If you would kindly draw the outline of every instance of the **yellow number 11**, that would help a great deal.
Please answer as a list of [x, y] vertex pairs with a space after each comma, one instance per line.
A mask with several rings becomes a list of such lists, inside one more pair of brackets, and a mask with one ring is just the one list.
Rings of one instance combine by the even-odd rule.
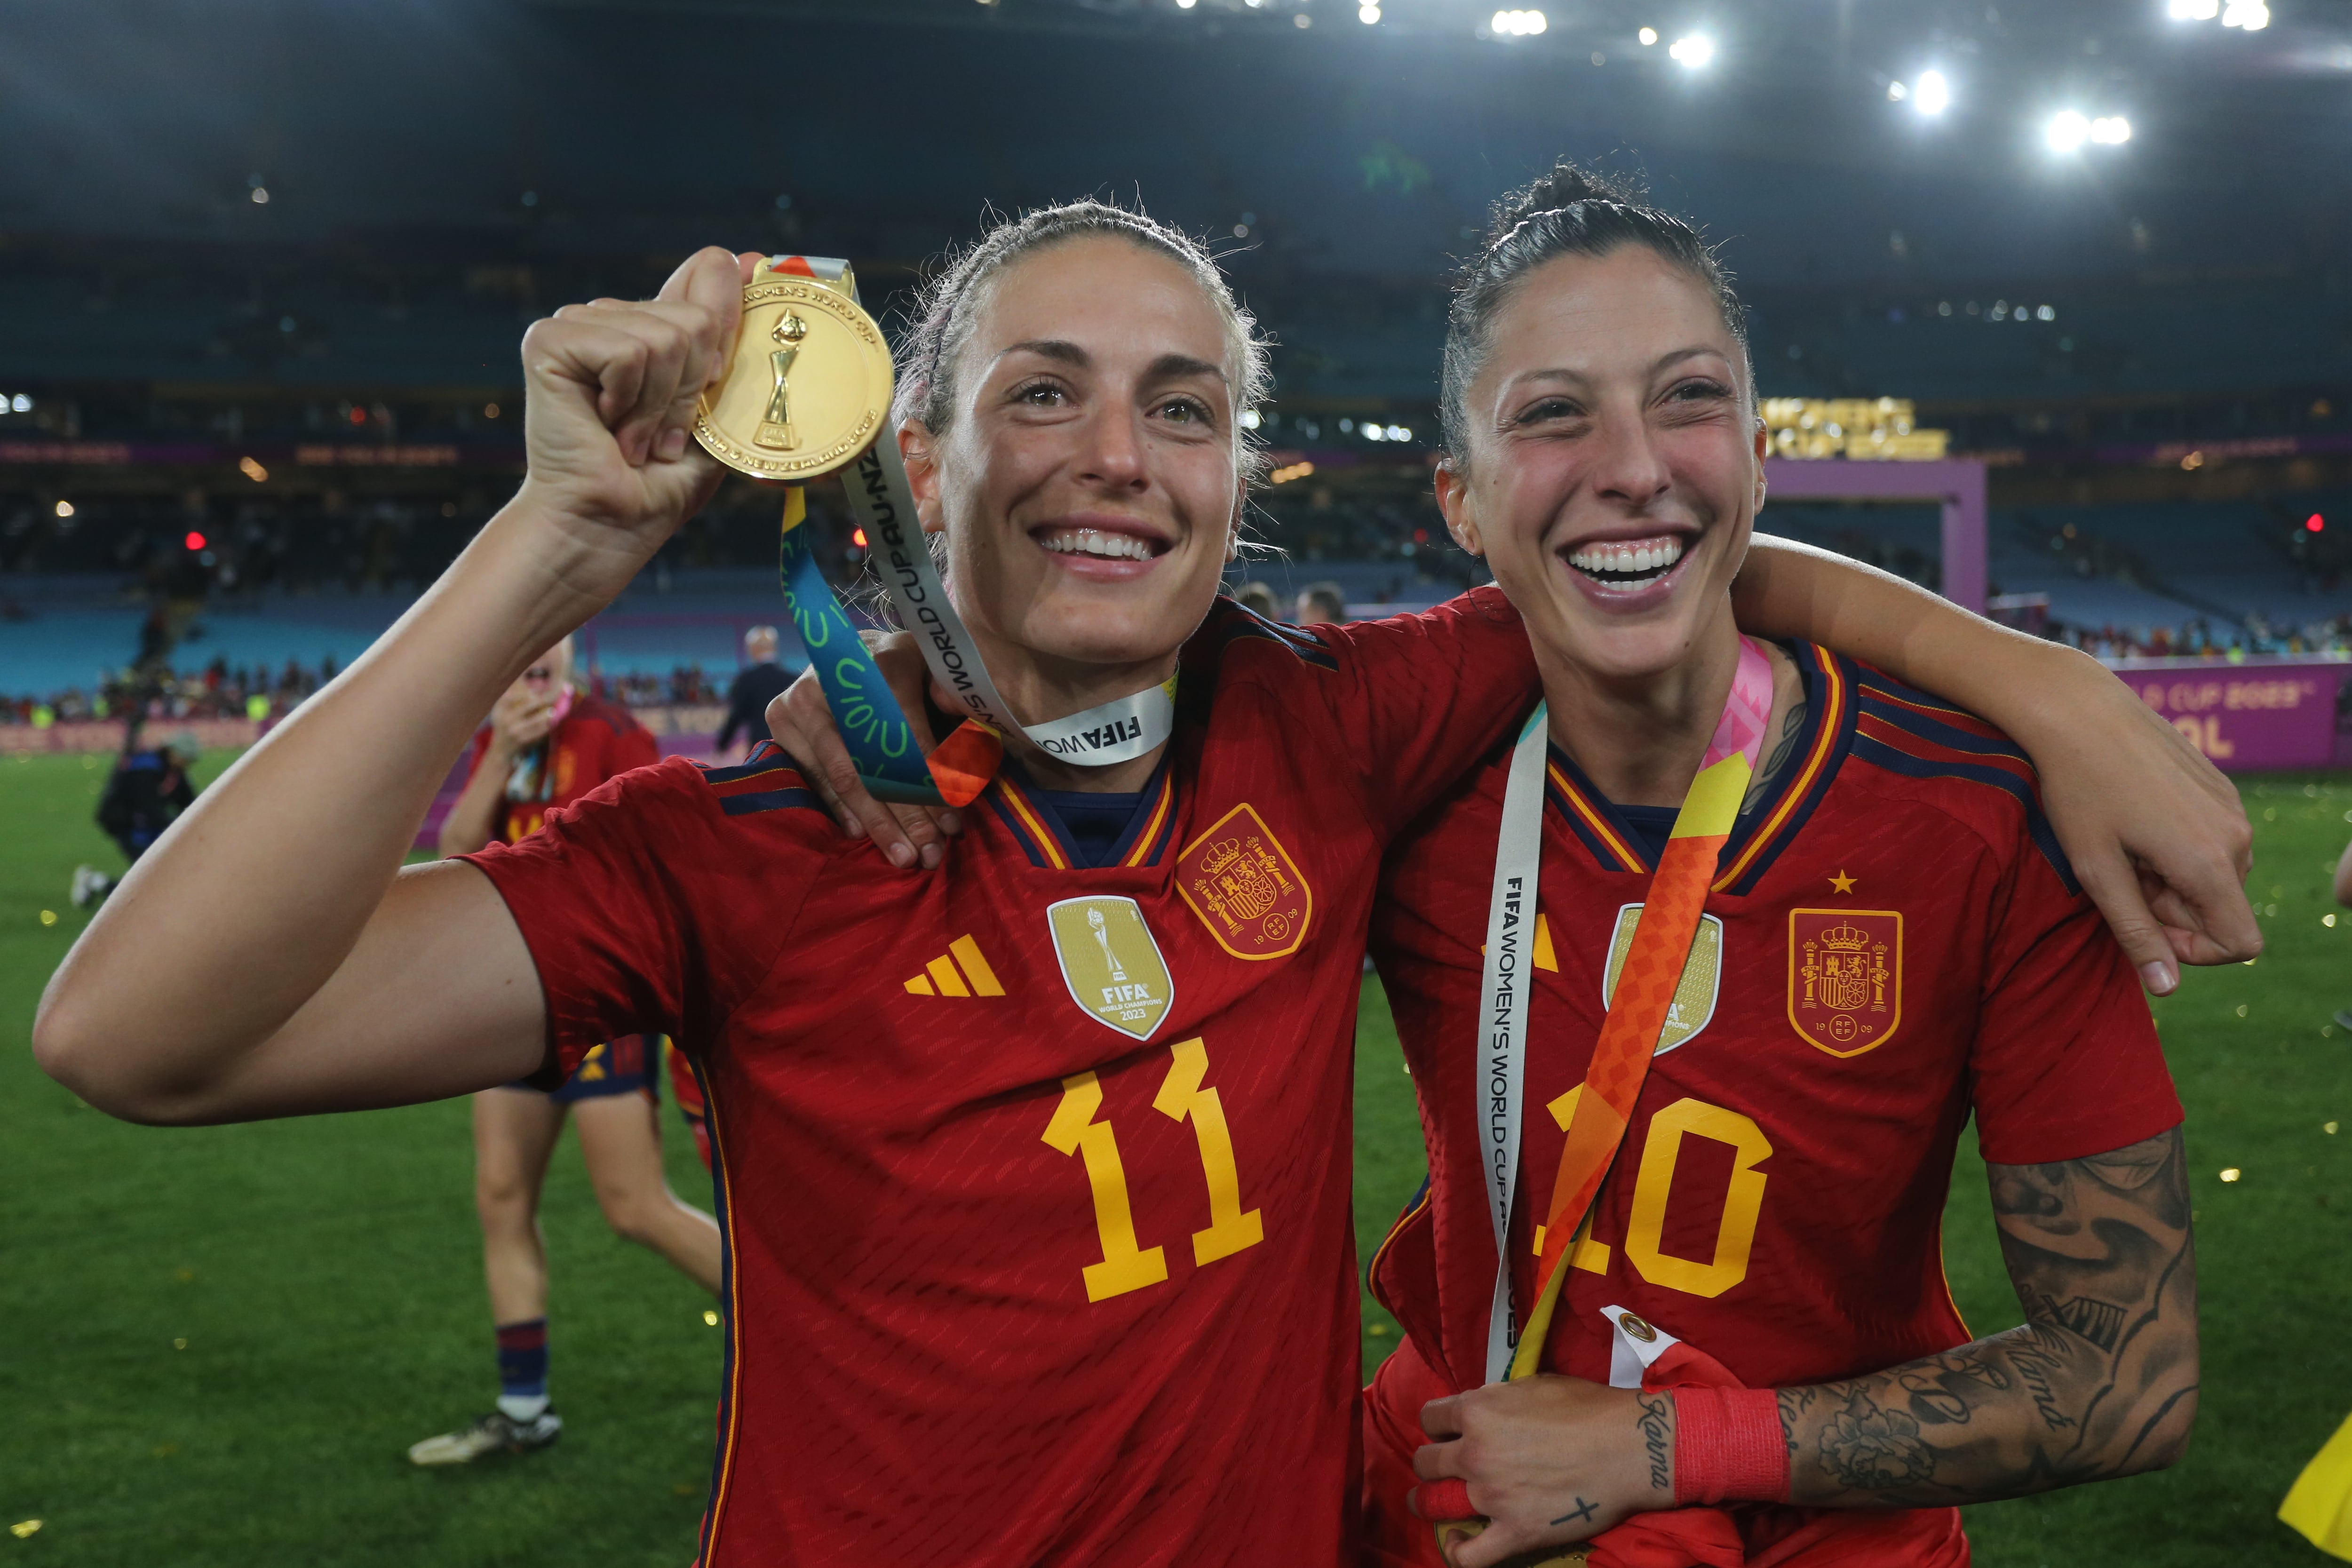
[[[1041, 1140], [1062, 1154], [1081, 1154], [1089, 1182], [1103, 1259], [1082, 1269], [1089, 1301], [1097, 1301], [1164, 1281], [1169, 1275], [1162, 1247], [1140, 1247], [1135, 1230], [1128, 1184], [1114, 1132], [1108, 1123], [1094, 1121], [1104, 1097], [1096, 1074], [1090, 1070], [1063, 1079], [1064, 1094]], [[1256, 1245], [1265, 1238], [1260, 1210], [1242, 1210], [1236, 1160], [1218, 1090], [1202, 1086], [1208, 1069], [1203, 1042], [1198, 1037], [1171, 1047], [1172, 1062], [1152, 1105], [1162, 1114], [1193, 1125], [1208, 1191], [1211, 1224], [1192, 1237], [1196, 1266], [1202, 1266]]]

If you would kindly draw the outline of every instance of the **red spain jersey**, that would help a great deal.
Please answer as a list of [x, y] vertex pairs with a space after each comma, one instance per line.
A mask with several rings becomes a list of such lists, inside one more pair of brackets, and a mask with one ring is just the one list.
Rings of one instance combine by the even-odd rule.
[[[619, 774], [653, 763], [660, 756], [656, 741], [625, 707], [585, 694], [576, 696], [562, 718], [553, 727], [531, 765], [528, 799], [502, 799], [494, 834], [494, 841], [512, 843], [537, 830], [552, 809], [572, 804]], [[487, 725], [475, 737], [467, 776], [469, 781], [481, 765], [492, 735]]]
[[836, 828], [788, 759], [770, 748], [743, 766], [710, 772], [675, 759], [614, 781], [521, 842], [476, 858], [509, 904], [539, 967], [562, 1056], [625, 1032], [671, 1034], [703, 1077], [728, 1252], [727, 1378], [703, 1563], [1078, 1565], [1335, 1563], [1351, 1532], [1359, 1343], [1350, 1220], [1352, 1037], [1366, 929], [1385, 844], [1522, 712], [1535, 688], [1523, 628], [1498, 593], [1483, 589], [1424, 616], [1307, 632], [1266, 623], [1223, 600], [1185, 651], [1175, 738], [1108, 864], [1087, 869], [1047, 802], [1007, 777], [992, 784], [940, 868], [902, 873]]
[[[1985, 723], [1821, 648], [1801, 646], [1807, 718], [1788, 762], [1727, 843], [1662, 1040], [1586, 1236], [1574, 1246], [1546, 1368], [1608, 1383], [1612, 1331], [1598, 1309], [1621, 1306], [1713, 1355], [1750, 1387], [1786, 1386], [1873, 1373], [1968, 1341], [1941, 1268], [1940, 1226], [1958, 1136], [1973, 1110], [1985, 1158], [2000, 1164], [2053, 1162], [2100, 1153], [2164, 1131], [2182, 1119], [2135, 974], [2057, 848], [2023, 754]], [[1496, 1261], [1485, 1175], [1477, 998], [1507, 755], [1469, 779], [1391, 852], [1372, 942], [1420, 1095], [1432, 1180], [1375, 1257], [1372, 1288], [1454, 1388], [1482, 1384]], [[1512, 1256], [1518, 1310], [1531, 1301], [1538, 1236], [1568, 1121], [1654, 867], [1624, 819], [1556, 748], [1549, 770]]]

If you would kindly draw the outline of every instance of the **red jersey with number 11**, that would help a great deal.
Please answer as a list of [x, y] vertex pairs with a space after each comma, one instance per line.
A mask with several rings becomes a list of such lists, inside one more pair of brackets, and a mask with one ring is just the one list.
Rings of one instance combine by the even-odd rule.
[[692, 1055], [707, 1088], [729, 1262], [727, 1384], [704, 1563], [1104, 1567], [1337, 1563], [1351, 1531], [1359, 1344], [1351, 1237], [1350, 1085], [1360, 956], [1382, 848], [1524, 710], [1534, 686], [1524, 631], [1499, 595], [1485, 589], [1425, 616], [1307, 632], [1270, 625], [1223, 600], [1185, 652], [1176, 735], [1110, 863], [1088, 869], [1046, 801], [1006, 776], [990, 787], [940, 868], [902, 873], [838, 830], [787, 758], [770, 751], [742, 767], [709, 772], [676, 760], [618, 779], [520, 844], [478, 856], [528, 939], [563, 1053], [630, 1031], [667, 1032]]

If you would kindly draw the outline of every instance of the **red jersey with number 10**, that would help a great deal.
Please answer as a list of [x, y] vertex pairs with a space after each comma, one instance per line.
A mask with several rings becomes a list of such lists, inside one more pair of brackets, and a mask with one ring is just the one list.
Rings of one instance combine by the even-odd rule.
[[[1941, 1273], [1940, 1226], [1958, 1136], [1973, 1110], [1988, 1161], [2028, 1164], [2097, 1154], [2165, 1131], [2182, 1116], [2131, 968], [2058, 851], [2021, 753], [1983, 722], [1821, 648], [1798, 647], [1807, 719], [1787, 762], [1728, 839], [1656, 1054], [1586, 1235], [1572, 1247], [1546, 1368], [1608, 1383], [1613, 1332], [1599, 1309], [1621, 1306], [1706, 1352], [1753, 1388], [1808, 1384], [1882, 1370], [1969, 1340]], [[1481, 1154], [1486, 1133], [1477, 998], [1506, 756], [1469, 779], [1392, 853], [1373, 944], [1418, 1090], [1431, 1152], [1432, 1183], [1375, 1257], [1372, 1283], [1435, 1368], [1459, 1389], [1482, 1384], [1496, 1261]], [[1653, 867], [1628, 823], [1555, 748], [1549, 771], [1512, 1250], [1516, 1301], [1530, 1302], [1539, 1215]]]
[[694, 1057], [707, 1089], [729, 1261], [727, 1389], [702, 1559], [711, 1568], [772, 1563], [1291, 1567], [1339, 1562], [1352, 1527], [1359, 1342], [1351, 1236], [1350, 1082], [1360, 958], [1382, 847], [1525, 708], [1534, 686], [1524, 631], [1499, 595], [1484, 589], [1425, 616], [1308, 632], [1270, 625], [1223, 600], [1185, 652], [1176, 734], [1110, 864], [1086, 869], [1047, 802], [1003, 777], [965, 815], [972, 825], [936, 870], [901, 873], [837, 828], [783, 755], [711, 772], [676, 760], [618, 779], [520, 844], [477, 858], [512, 909], [538, 966], [562, 1053], [629, 1031], [667, 1032]]

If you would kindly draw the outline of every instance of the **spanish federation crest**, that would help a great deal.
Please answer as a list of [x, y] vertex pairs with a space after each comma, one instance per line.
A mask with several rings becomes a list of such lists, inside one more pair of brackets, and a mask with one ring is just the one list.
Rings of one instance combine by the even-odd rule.
[[1883, 1044], [1895, 1033], [1901, 1019], [1902, 915], [1897, 911], [1801, 909], [1790, 911], [1788, 1014], [1794, 1030], [1811, 1045], [1842, 1058], [1860, 1055]]
[[[1719, 917], [1704, 913], [1692, 942], [1654, 1054], [1663, 1055], [1692, 1038], [1710, 1022], [1719, 996], [1725, 939], [1725, 925]], [[1603, 1007], [1612, 1001], [1623, 965], [1630, 952], [1644, 905], [1631, 902], [1621, 908], [1611, 941], [1603, 973]]]
[[1136, 901], [1125, 897], [1099, 896], [1061, 900], [1045, 910], [1058, 959], [1069, 993], [1081, 1009], [1108, 1026], [1139, 1041], [1148, 1040], [1163, 1019], [1172, 1001], [1172, 977]]
[[1312, 895], [1305, 879], [1254, 808], [1245, 803], [1234, 808], [1181, 852], [1176, 870], [1177, 889], [1223, 948], [1235, 957], [1252, 961], [1277, 958], [1295, 952], [1302, 943], [1311, 915]]

